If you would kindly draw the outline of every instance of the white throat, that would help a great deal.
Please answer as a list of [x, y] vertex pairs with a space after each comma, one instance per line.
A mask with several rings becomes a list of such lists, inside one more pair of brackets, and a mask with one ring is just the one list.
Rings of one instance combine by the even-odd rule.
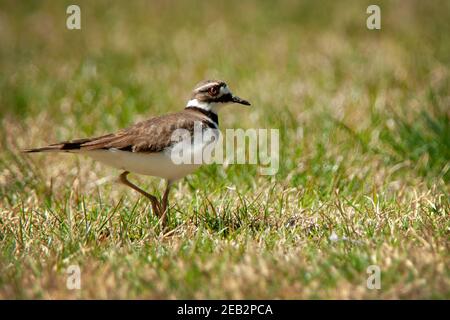
[[218, 103], [210, 102], [212, 103], [198, 101], [197, 99], [192, 99], [188, 101], [186, 107], [194, 107], [199, 108], [204, 110], [213, 112], [213, 113], [217, 114], [217, 110], [220, 104]]

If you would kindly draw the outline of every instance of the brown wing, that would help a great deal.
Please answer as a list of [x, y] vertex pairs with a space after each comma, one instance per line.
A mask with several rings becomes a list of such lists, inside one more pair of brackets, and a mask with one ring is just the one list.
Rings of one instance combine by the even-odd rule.
[[179, 113], [165, 115], [153, 118], [137, 123], [129, 128], [123, 129], [113, 134], [109, 134], [93, 138], [68, 141], [50, 145], [42, 148], [24, 150], [24, 152], [66, 151], [67, 152], [80, 150], [83, 151], [113, 148], [126, 151], [137, 152], [159, 152], [173, 143], [172, 138], [172, 133], [177, 129], [183, 129], [187, 130], [192, 134], [196, 120], [209, 126], [204, 115], [197, 113], [184, 110]]
[[179, 114], [172, 114], [150, 119], [136, 124], [126, 129], [124, 129], [111, 136], [105, 136], [90, 140], [81, 144], [79, 149], [84, 150], [108, 149], [112, 148], [135, 152], [159, 152], [171, 144], [172, 133], [177, 129], [185, 129], [193, 132], [195, 119], [183, 117], [180, 117]]

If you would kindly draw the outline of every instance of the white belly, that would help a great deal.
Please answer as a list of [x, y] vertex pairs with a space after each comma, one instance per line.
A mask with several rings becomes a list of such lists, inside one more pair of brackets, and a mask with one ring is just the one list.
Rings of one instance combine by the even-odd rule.
[[121, 170], [144, 175], [159, 177], [173, 181], [180, 179], [194, 171], [202, 165], [200, 164], [175, 164], [170, 157], [170, 155], [164, 152], [154, 153], [137, 153], [113, 149], [108, 150], [95, 150], [83, 152], [82, 153], [98, 161]]

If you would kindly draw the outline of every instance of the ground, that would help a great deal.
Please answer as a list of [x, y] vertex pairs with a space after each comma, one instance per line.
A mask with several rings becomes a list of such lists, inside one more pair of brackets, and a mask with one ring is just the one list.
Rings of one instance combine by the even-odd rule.
[[[28, 2], [1, 1], [0, 10], [0, 298], [271, 298], [380, 299], [403, 298], [450, 298], [449, 216], [450, 146], [450, 33], [450, 10], [449, 1], [377, 1], [381, 9], [381, 30], [366, 29], [368, 1], [201, 1], [129, 2], [77, 1], [81, 9], [81, 30], [66, 29], [67, 1]], [[162, 234], [148, 202], [133, 191], [114, 182], [119, 172], [88, 159], [65, 154], [23, 155], [19, 149], [111, 132], [143, 119], [183, 108], [195, 83], [206, 78], [224, 79], [235, 93], [252, 102], [252, 109], [230, 106], [220, 113], [220, 128], [259, 128], [280, 130], [280, 163], [277, 175], [263, 176], [256, 165], [211, 165], [176, 183], [171, 195], [169, 232]], [[130, 176], [143, 187], [160, 196], [163, 184], [156, 178]], [[380, 289], [366, 286], [375, 267], [381, 271]], [[67, 283], [74, 269], [80, 271], [80, 289], [71, 290]]]

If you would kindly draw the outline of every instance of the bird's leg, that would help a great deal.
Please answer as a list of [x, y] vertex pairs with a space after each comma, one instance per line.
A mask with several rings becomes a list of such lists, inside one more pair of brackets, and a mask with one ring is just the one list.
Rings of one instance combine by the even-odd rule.
[[172, 181], [168, 180], [167, 181], [166, 188], [162, 199], [161, 216], [162, 223], [164, 226], [167, 219], [167, 215], [168, 207], [167, 209], [168, 204], [168, 200], [170, 188], [172, 184]]
[[141, 189], [132, 183], [126, 178], [129, 173], [127, 170], [120, 175], [119, 180], [122, 183], [130, 187], [136, 191], [140, 193], [146, 197], [151, 201], [152, 208], [154, 213], [156, 214], [158, 218], [161, 218], [164, 212], [162, 211], [159, 203], [156, 197], [152, 195]]

